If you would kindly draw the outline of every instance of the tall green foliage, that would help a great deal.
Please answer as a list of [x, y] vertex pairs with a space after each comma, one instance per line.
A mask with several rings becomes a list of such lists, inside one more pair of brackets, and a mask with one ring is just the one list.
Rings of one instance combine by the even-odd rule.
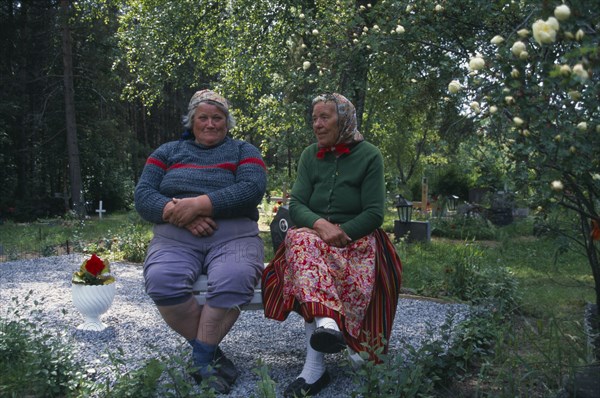
[[600, 14], [594, 2], [583, 0], [559, 6], [543, 2], [537, 7], [531, 6], [521, 12], [531, 11], [531, 16], [517, 24], [505, 26], [489, 32], [487, 40], [492, 42], [481, 48], [481, 55], [471, 62], [472, 71], [468, 80], [469, 96], [476, 99], [471, 108], [482, 127], [482, 144], [491, 141], [497, 142], [505, 157], [511, 161], [511, 177], [519, 182], [518, 188], [529, 192], [532, 206], [537, 207], [540, 217], [544, 217], [557, 206], [568, 210], [572, 215], [563, 232], [578, 243], [588, 259], [595, 282], [597, 303], [600, 303], [600, 226], [600, 109], [600, 59], [598, 25]]
[[[0, 65], [0, 78], [3, 89], [0, 93], [0, 176], [1, 184], [0, 217], [11, 216], [23, 220], [64, 213], [69, 207], [69, 186], [62, 79], [62, 68], [60, 41], [60, 24], [56, 2], [30, 2], [6, 1], [0, 10], [0, 24], [6, 31], [0, 40], [3, 61]], [[73, 2], [73, 15], [70, 25], [72, 31], [75, 103], [79, 148], [82, 170], [84, 199], [96, 205], [98, 200], [103, 199], [105, 207], [112, 209], [126, 207], [130, 201], [132, 159], [128, 154], [133, 138], [127, 125], [127, 108], [119, 100], [123, 75], [119, 75], [113, 67], [117, 47], [114, 39], [118, 10], [113, 0]]]

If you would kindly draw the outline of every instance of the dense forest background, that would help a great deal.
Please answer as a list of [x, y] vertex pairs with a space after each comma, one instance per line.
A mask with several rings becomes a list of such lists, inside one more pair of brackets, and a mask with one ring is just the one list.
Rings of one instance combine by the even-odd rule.
[[[165, 141], [177, 139], [182, 134], [181, 118], [191, 95], [198, 89], [211, 88], [221, 92], [231, 101], [239, 124], [231, 133], [260, 147], [269, 169], [269, 190], [276, 192], [289, 188], [294, 179], [296, 162], [303, 147], [313, 141], [310, 125], [310, 101], [317, 93], [336, 91], [348, 96], [357, 107], [361, 132], [384, 152], [390, 198], [397, 193], [419, 201], [421, 178], [428, 178], [432, 195], [457, 195], [466, 201], [469, 188], [507, 189], [531, 194], [532, 185], [519, 185], [514, 174], [523, 173], [509, 143], [513, 113], [509, 109], [501, 110], [502, 119], [483, 118], [491, 107], [493, 84], [512, 75], [510, 69], [500, 67], [489, 77], [454, 95], [450, 94], [448, 84], [455, 79], [466, 87], [474, 76], [468, 62], [477, 54], [494, 60], [497, 46], [489, 41], [497, 34], [513, 41], [537, 18], [547, 18], [560, 3], [549, 1], [514, 1], [448, 0], [444, 1], [366, 0], [225, 0], [138, 0], [25, 1], [1, 0], [0, 11], [0, 217], [26, 220], [61, 214], [68, 210], [80, 212], [102, 200], [108, 210], [131, 209], [133, 190], [149, 152]], [[582, 92], [596, 101], [596, 108], [584, 105], [592, 134], [598, 121], [597, 8], [594, 1], [573, 1], [570, 30], [586, 32], [589, 78]], [[550, 61], [559, 57], [531, 39], [531, 53]], [[561, 51], [570, 48], [567, 35], [561, 35]], [[591, 153], [588, 157], [591, 167], [598, 167]], [[535, 63], [523, 67], [535, 74]]]

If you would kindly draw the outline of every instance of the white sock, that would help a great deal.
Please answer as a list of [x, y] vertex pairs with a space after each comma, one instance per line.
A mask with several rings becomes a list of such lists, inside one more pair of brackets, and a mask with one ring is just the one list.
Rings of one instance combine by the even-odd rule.
[[340, 331], [338, 326], [334, 319], [326, 317], [315, 317], [316, 325], [316, 327], [322, 327], [335, 330]]
[[305, 328], [307, 351], [306, 359], [301, 373], [297, 378], [304, 378], [308, 384], [313, 384], [324, 374], [325, 370], [324, 354], [313, 349], [310, 344], [310, 338], [316, 327], [315, 322], [309, 323], [305, 322]]

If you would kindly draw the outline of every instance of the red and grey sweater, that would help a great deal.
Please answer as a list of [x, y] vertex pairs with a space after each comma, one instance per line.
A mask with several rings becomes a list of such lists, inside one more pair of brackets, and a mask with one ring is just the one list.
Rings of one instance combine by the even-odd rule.
[[256, 147], [246, 142], [227, 137], [219, 144], [212, 147], [205, 147], [192, 140], [182, 140], [165, 143], [155, 150], [148, 158], [134, 193], [135, 207], [139, 214], [146, 220], [156, 224], [163, 223], [162, 214], [164, 206], [173, 198], [193, 197], [204, 194], [208, 195], [213, 205], [213, 218], [225, 218], [246, 217], [258, 221], [258, 208], [266, 189], [266, 168], [259, 151]]

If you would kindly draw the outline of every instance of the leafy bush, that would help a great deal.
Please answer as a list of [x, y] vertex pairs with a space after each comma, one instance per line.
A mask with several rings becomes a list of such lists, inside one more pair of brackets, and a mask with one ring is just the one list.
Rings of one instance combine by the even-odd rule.
[[[442, 262], [428, 263], [429, 259], [421, 259], [422, 266], [411, 268], [411, 286], [420, 294], [432, 297], [450, 297], [478, 305], [492, 305], [495, 309], [505, 313], [511, 312], [518, 307], [521, 300], [516, 279], [510, 270], [496, 263], [491, 263], [485, 258], [484, 253], [475, 243], [466, 243], [460, 244], [430, 246], [426, 248], [419, 246], [413, 246], [409, 249], [418, 255], [438, 258], [444, 258]], [[411, 255], [407, 260], [415, 262]]]
[[29, 309], [29, 301], [34, 291], [30, 291], [22, 304], [17, 298], [13, 298], [14, 309], [10, 310], [9, 316], [0, 318], [0, 366], [2, 373], [0, 380], [0, 396], [64, 397], [74, 395], [90, 388], [92, 382], [81, 372], [82, 366], [75, 358], [71, 348], [60, 337], [49, 334], [37, 308], [43, 305], [43, 301], [33, 301], [34, 306], [28, 315], [22, 311]]
[[417, 349], [409, 342], [400, 337], [401, 351], [406, 354], [393, 357], [382, 353], [380, 348], [378, 353], [381, 363], [367, 361], [359, 368], [353, 371], [354, 380], [358, 388], [353, 392], [352, 397], [405, 398], [434, 396], [436, 390], [443, 386], [459, 380], [469, 373], [478, 359], [491, 355], [493, 346], [498, 337], [497, 319], [485, 311], [474, 311], [470, 319], [456, 325], [451, 313], [439, 330], [429, 327], [427, 331], [427, 342]]
[[472, 217], [460, 215], [456, 215], [449, 218], [434, 218], [430, 220], [431, 224], [431, 232], [432, 236], [443, 237], [451, 239], [457, 239], [464, 240], [468, 239], [479, 240], [486, 240], [495, 239], [497, 232], [497, 228], [489, 221], [483, 217]]
[[124, 232], [117, 238], [119, 245], [118, 249], [122, 254], [124, 259], [132, 262], [141, 263], [144, 261], [150, 240], [150, 229], [147, 223], [146, 223], [140, 219], [135, 222], [133, 222], [126, 227]]
[[448, 295], [475, 304], [484, 304], [491, 305], [504, 312], [509, 312], [517, 308], [519, 302], [517, 281], [509, 270], [496, 264], [490, 265], [483, 263], [483, 252], [473, 244], [466, 244], [457, 248], [448, 260], [444, 275], [444, 283]]

